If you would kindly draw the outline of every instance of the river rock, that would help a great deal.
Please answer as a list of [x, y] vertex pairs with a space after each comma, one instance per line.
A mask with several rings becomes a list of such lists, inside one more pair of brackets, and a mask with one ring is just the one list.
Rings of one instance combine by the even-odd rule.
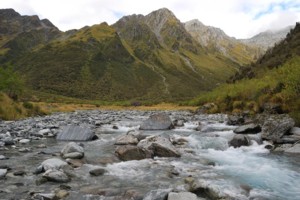
[[240, 125], [244, 124], [245, 120], [244, 116], [243, 116], [239, 114], [234, 114], [236, 115], [229, 115], [228, 117], [227, 124], [230, 125]]
[[84, 157], [84, 151], [83, 147], [74, 142], [71, 142], [69, 143], [65, 146], [64, 147], [61, 151], [61, 154], [63, 158], [69, 158], [76, 159], [80, 159]]
[[293, 127], [289, 132], [290, 134], [300, 136], [300, 128], [298, 127]]
[[283, 143], [288, 143], [293, 144], [298, 142], [299, 140], [300, 142], [300, 135], [285, 135], [282, 137], [278, 140], [277, 141], [276, 143], [282, 144], [281, 143], [285, 144]]
[[46, 171], [43, 175], [43, 177], [47, 179], [49, 181], [61, 183], [65, 183], [70, 181], [69, 177], [62, 171], [54, 169], [50, 169]]
[[39, 131], [38, 134], [38, 135], [42, 136], [47, 135], [52, 132], [51, 131], [50, 129], [43, 129]]
[[145, 195], [143, 199], [144, 200], [166, 200], [168, 197], [168, 193], [169, 193], [173, 190], [171, 189], [159, 189], [157, 190], [152, 190]]
[[209, 199], [221, 199], [223, 200], [228, 199], [225, 194], [224, 194], [217, 188], [212, 187], [211, 185], [203, 180], [195, 180], [190, 183], [190, 187], [189, 191], [195, 194], [201, 196], [199, 195], [204, 196]]
[[28, 139], [22, 139], [18, 142], [21, 144], [26, 144], [30, 142], [30, 140]]
[[295, 153], [299, 154], [300, 152], [300, 143], [298, 143], [289, 148], [284, 151], [286, 153]]
[[234, 133], [241, 134], [255, 134], [261, 132], [261, 128], [260, 126], [253, 123], [249, 124], [248, 124], [237, 127], [234, 131]]
[[55, 195], [58, 199], [62, 199], [66, 198], [69, 194], [70, 193], [66, 190], [59, 190], [57, 191], [56, 191]]
[[9, 159], [4, 156], [4, 155], [0, 155], [0, 160], [4, 160]]
[[115, 145], [134, 145], [138, 144], [138, 139], [133, 136], [134, 135], [128, 134], [130, 135], [125, 135], [118, 137], [116, 143], [115, 141]]
[[164, 130], [171, 129], [173, 126], [172, 122], [170, 118], [167, 114], [161, 113], [157, 113], [152, 115], [140, 125], [140, 129], [143, 130]]
[[89, 173], [94, 176], [98, 176], [102, 175], [107, 171], [105, 169], [101, 168], [96, 168], [91, 170], [90, 169]]
[[42, 162], [41, 165], [43, 170], [46, 171], [50, 169], [57, 169], [57, 170], [62, 168], [67, 165], [69, 165], [66, 162], [61, 160], [57, 158], [50, 158], [52, 159], [48, 159]]
[[8, 169], [0, 169], [0, 179], [4, 178], [6, 176], [7, 170]]
[[68, 164], [74, 168], [76, 168], [80, 167], [85, 163], [83, 159], [73, 159], [67, 158], [66, 161]]
[[180, 154], [171, 142], [170, 140], [164, 137], [158, 136], [150, 136], [143, 140], [142, 140], [138, 143], [138, 147], [141, 147], [150, 151], [152, 151], [154, 156], [163, 157], [178, 157], [182, 156]]
[[95, 135], [91, 130], [90, 128], [86, 126], [82, 126], [68, 125], [69, 126], [64, 126], [60, 132], [58, 134], [56, 138], [58, 140], [77, 141], [86, 141], [91, 140], [93, 139]]
[[243, 146], [248, 146], [250, 145], [250, 141], [248, 137], [245, 135], [235, 135], [231, 141], [230, 140], [229, 145], [235, 147], [233, 148], [237, 148]]
[[282, 145], [277, 145], [275, 149], [272, 151], [277, 152], [283, 152], [290, 148], [292, 148], [293, 145], [291, 144], [280, 144]]
[[56, 198], [55, 193], [39, 193], [34, 195], [33, 194], [34, 199], [51, 200], [55, 200]]
[[189, 192], [179, 192], [181, 193], [170, 192], [168, 195], [168, 200], [198, 200], [197, 196], [193, 193]]
[[6, 137], [3, 139], [1, 140], [3, 141], [5, 145], [14, 145], [15, 143], [12, 137]]
[[262, 136], [261, 134], [262, 139], [271, 140], [275, 142], [280, 141], [280, 138], [285, 134], [293, 127], [295, 123], [293, 119], [287, 115], [271, 115], [264, 123], [262, 127]]
[[138, 141], [142, 140], [151, 135], [144, 134], [142, 131], [138, 130], [131, 130], [127, 132], [126, 135], [132, 135], [135, 139], [136, 137]]
[[152, 158], [152, 152], [148, 150], [141, 147], [128, 145], [124, 145], [126, 146], [121, 146], [117, 147], [117, 148], [115, 152], [118, 157], [122, 160], [124, 161], [133, 160], [139, 160], [148, 158]]

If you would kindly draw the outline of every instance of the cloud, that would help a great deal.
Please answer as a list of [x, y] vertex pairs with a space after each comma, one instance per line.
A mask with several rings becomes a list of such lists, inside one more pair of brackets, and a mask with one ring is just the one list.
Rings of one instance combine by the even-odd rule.
[[198, 19], [205, 24], [221, 28], [229, 35], [239, 38], [247, 38], [267, 29], [276, 29], [285, 27], [289, 25], [295, 24], [296, 21], [300, 21], [300, 0], [213, 0], [154, 0], [150, 1], [132, 0], [0, 0], [0, 8], [13, 8], [18, 12], [22, 14], [31, 15], [35, 14], [42, 18], [47, 18], [62, 30], [67, 30], [75, 28], [80, 28], [86, 25], [91, 25], [100, 23], [105, 21], [111, 24], [115, 22], [124, 15], [137, 14], [146, 14], [163, 7], [169, 8], [183, 22], [193, 19]]

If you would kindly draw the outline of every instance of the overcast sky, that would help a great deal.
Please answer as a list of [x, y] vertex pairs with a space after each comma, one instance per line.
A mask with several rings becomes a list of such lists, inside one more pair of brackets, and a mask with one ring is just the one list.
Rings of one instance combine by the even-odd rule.
[[247, 38], [267, 29], [279, 29], [291, 25], [300, 20], [300, 0], [146, 0], [54, 0], [0, 0], [0, 8], [12, 8], [23, 15], [38, 15], [41, 19], [46, 18], [48, 19], [61, 30], [65, 31], [71, 29], [77, 29], [87, 25], [97, 24], [105, 21], [111, 24], [115, 22], [124, 15], [139, 14], [147, 14], [153, 11], [164, 7], [170, 9], [180, 21], [185, 22], [194, 19], [198, 19], [206, 25], [214, 26], [222, 29], [230, 36], [238, 38]]

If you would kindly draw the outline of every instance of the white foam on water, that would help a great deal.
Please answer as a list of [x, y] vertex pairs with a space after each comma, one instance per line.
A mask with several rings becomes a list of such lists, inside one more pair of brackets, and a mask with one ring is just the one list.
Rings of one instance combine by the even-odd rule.
[[259, 145], [253, 141], [253, 145], [248, 147], [234, 148], [231, 147], [224, 151], [219, 151], [212, 149], [208, 149], [207, 154], [203, 156], [217, 163], [216, 170], [219, 171], [229, 178], [235, 180], [239, 184], [245, 184], [255, 189], [255, 192], [251, 195], [260, 195], [265, 196], [265, 193], [272, 196], [272, 199], [296, 199], [295, 196], [300, 197], [300, 173], [292, 170], [286, 165], [268, 157], [267, 155], [269, 151], [263, 147], [267, 144], [266, 143]]
[[195, 130], [199, 125], [199, 123], [197, 122], [186, 122], [185, 121], [184, 126], [180, 127], [177, 127], [173, 130], [176, 131], [184, 131], [188, 132], [195, 131]]
[[152, 173], [144, 169], [149, 168], [150, 159], [145, 159], [143, 160], [135, 160], [123, 162], [108, 164], [106, 168], [108, 170], [108, 174], [110, 175], [117, 176], [120, 178], [126, 179], [126, 178], [130, 177], [134, 177], [136, 178], [145, 176], [148, 173]]

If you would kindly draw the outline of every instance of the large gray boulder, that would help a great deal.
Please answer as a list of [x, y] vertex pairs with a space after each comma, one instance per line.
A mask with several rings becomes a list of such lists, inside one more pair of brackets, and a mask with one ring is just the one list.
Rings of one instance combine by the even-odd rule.
[[76, 141], [85, 141], [92, 140], [95, 136], [95, 135], [91, 130], [90, 128], [86, 126], [82, 126], [68, 125], [69, 126], [64, 126], [60, 132], [58, 134], [56, 138], [57, 140]]
[[133, 160], [140, 160], [148, 158], [152, 158], [152, 152], [148, 150], [141, 147], [134, 146], [128, 145], [121, 145], [123, 146], [118, 146], [115, 152], [118, 157], [122, 160], [124, 161]]
[[252, 123], [250, 124], [248, 124], [237, 127], [234, 131], [235, 133], [240, 134], [255, 134], [261, 132], [261, 127], [259, 125]]
[[65, 158], [80, 159], [84, 157], [84, 151], [83, 147], [74, 142], [71, 142], [64, 146], [65, 147], [61, 150], [61, 154], [63, 158]]
[[170, 118], [167, 114], [161, 113], [157, 113], [152, 115], [140, 125], [140, 129], [143, 130], [167, 130], [172, 128], [173, 126], [172, 122]]
[[168, 200], [198, 200], [197, 196], [193, 193], [189, 192], [179, 192], [181, 193], [170, 192], [168, 195]]
[[230, 140], [229, 145], [235, 147], [233, 148], [237, 148], [243, 146], [249, 146], [250, 144], [250, 140], [246, 135], [242, 135], [236, 134], [238, 135], [235, 135], [231, 141]]
[[267, 119], [266, 119], [262, 127], [262, 136], [261, 134], [262, 139], [271, 140], [274, 142], [279, 142], [281, 137], [285, 134], [293, 127], [295, 123], [293, 119], [287, 115], [272, 115]]
[[170, 140], [164, 137], [158, 136], [152, 136], [145, 138], [146, 139], [140, 141], [137, 146], [140, 147], [141, 147], [150, 151], [152, 151], [154, 156], [163, 157], [178, 157], [182, 156], [180, 154]]
[[44, 171], [46, 171], [50, 169], [55, 169], [57, 170], [62, 168], [67, 165], [69, 165], [66, 162], [57, 158], [50, 158], [52, 159], [48, 159], [42, 162], [41, 165]]

